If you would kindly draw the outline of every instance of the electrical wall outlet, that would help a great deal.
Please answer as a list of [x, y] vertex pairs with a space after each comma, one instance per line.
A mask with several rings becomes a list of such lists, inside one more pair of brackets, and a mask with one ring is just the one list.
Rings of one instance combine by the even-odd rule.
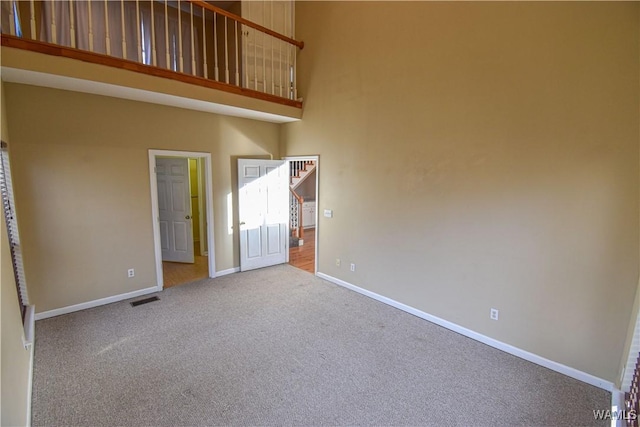
[[133, 278], [135, 275], [135, 271], [132, 267], [130, 270], [129, 268], [127, 272], [128, 278]]
[[338, 257], [336, 260], [336, 266], [339, 267], [340, 267], [341, 263], [341, 261]]
[[493, 320], [499, 320], [499, 310], [492, 308], [491, 307], [490, 314], [490, 318]]
[[350, 270], [353, 272], [355, 272], [356, 268], [356, 265], [353, 263], [351, 263], [350, 266]]

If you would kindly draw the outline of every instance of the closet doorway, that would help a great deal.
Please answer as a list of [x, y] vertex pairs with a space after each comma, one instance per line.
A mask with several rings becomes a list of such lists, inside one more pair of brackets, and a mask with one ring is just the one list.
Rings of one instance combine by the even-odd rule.
[[213, 217], [210, 186], [211, 180], [210, 154], [204, 153], [176, 152], [150, 149], [151, 191], [154, 220], [154, 239], [159, 290], [168, 287], [180, 285], [215, 276], [213, 253]]

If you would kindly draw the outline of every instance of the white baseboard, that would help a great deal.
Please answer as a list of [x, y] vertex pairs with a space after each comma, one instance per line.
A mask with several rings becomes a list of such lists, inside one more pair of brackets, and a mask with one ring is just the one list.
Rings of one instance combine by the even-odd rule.
[[61, 315], [112, 303], [140, 296], [158, 292], [157, 286], [153, 286], [148, 288], [104, 298], [74, 305], [60, 308], [39, 313], [36, 314], [35, 319], [40, 320]]
[[236, 273], [240, 271], [240, 267], [235, 267], [233, 268], [232, 268], [216, 272], [216, 277], [218, 277], [231, 274]]
[[613, 383], [576, 369], [548, 359], [494, 339], [453, 323], [424, 312], [404, 304], [341, 280], [318, 271], [317, 276], [328, 281], [404, 311], [470, 338], [523, 359], [560, 373], [610, 392], [614, 390], [614, 385]]
[[[127, 299], [158, 292], [159, 291], [157, 286], [151, 287], [127, 293], [104, 298], [87, 302], [38, 313], [35, 316], [35, 321], [70, 313], [99, 306], [121, 301]], [[240, 271], [239, 267], [232, 268], [216, 272], [216, 277], [232, 274]]]

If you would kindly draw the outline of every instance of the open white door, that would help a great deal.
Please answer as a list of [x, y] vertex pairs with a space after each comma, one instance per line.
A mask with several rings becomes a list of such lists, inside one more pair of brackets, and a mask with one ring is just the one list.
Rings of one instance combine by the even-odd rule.
[[162, 261], [168, 261], [188, 263], [194, 263], [194, 249], [192, 229], [188, 158], [156, 158], [156, 169], [158, 196], [159, 222], [162, 256]]
[[288, 163], [283, 161], [244, 159], [238, 159], [238, 184], [240, 235], [240, 270], [244, 271], [279, 264], [286, 262], [288, 218]]

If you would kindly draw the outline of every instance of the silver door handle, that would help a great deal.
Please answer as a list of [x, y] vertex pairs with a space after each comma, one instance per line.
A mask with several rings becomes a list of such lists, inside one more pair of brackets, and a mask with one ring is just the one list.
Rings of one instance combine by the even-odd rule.
[[239, 225], [245, 225], [245, 224], [244, 220], [242, 223], [241, 221]]

